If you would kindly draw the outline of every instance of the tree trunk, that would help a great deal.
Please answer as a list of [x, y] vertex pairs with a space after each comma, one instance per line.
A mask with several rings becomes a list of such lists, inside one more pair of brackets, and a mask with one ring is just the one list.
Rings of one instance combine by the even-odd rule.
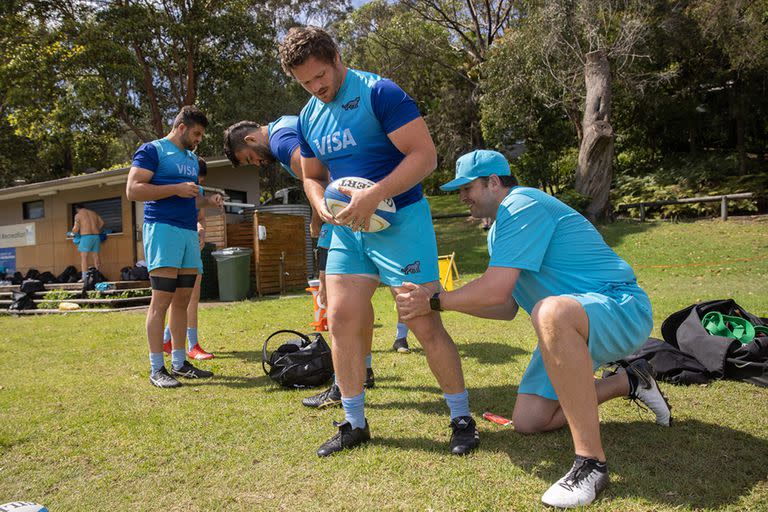
[[593, 223], [606, 217], [609, 207], [609, 196], [612, 177], [614, 152], [614, 133], [610, 123], [611, 109], [611, 94], [610, 69], [606, 54], [601, 50], [587, 53], [585, 68], [586, 98], [582, 127], [583, 136], [581, 140], [575, 186], [578, 192], [590, 198], [591, 202], [587, 208], [586, 216]]

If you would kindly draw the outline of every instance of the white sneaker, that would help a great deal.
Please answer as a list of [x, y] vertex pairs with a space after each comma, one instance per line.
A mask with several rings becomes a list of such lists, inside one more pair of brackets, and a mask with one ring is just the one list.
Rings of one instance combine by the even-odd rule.
[[637, 379], [637, 386], [633, 393], [627, 397], [631, 400], [641, 402], [656, 415], [656, 423], [663, 426], [670, 426], [672, 421], [671, 408], [667, 399], [660, 390], [655, 379], [655, 373], [653, 369], [647, 361], [643, 359], [638, 359], [630, 364], [626, 369], [627, 373], [634, 375]]
[[541, 499], [544, 504], [554, 507], [563, 508], [570, 508], [582, 506], [592, 503], [598, 494], [607, 487], [609, 480], [606, 463], [599, 464], [595, 459], [588, 459], [577, 455], [571, 470], [563, 477], [550, 487], [544, 494]]

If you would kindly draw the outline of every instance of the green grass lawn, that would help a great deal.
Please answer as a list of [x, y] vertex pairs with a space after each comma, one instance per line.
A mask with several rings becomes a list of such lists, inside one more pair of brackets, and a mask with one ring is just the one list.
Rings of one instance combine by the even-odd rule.
[[[447, 409], [420, 349], [403, 356], [390, 351], [396, 319], [391, 296], [382, 288], [375, 294], [376, 324], [373, 357], [378, 386], [367, 393], [367, 413], [375, 440], [361, 449], [322, 460], [315, 456], [316, 447], [334, 432], [331, 422], [343, 418], [340, 409], [320, 411], [303, 408], [298, 401], [314, 391], [294, 391], [277, 388], [263, 374], [260, 363], [261, 343], [270, 332], [282, 328], [305, 329], [312, 316], [309, 297], [254, 301], [201, 309], [201, 341], [218, 357], [200, 365], [217, 373], [213, 379], [166, 391], [149, 386], [143, 313], [0, 318], [0, 501], [35, 500], [55, 511], [362, 510], [538, 510], [540, 494], [569, 467], [573, 457], [568, 431], [528, 437], [480, 420], [481, 448], [466, 459], [447, 455], [449, 434]], [[677, 387], [665, 385], [676, 421], [671, 429], [658, 428], [648, 415], [622, 399], [601, 406], [602, 432], [611, 471], [611, 485], [592, 510], [768, 510], [768, 389], [723, 380], [707, 386]], [[697, 300], [732, 297], [750, 311], [768, 316], [768, 222], [734, 220], [687, 223], [617, 223], [601, 229], [608, 243], [635, 267], [641, 284], [653, 298], [656, 337], [662, 321], [671, 313]], [[475, 416], [487, 410], [510, 415], [519, 381], [536, 340], [526, 314], [511, 322], [490, 322], [448, 312], [443, 317], [459, 348]], [[440, 253], [455, 251], [464, 282], [483, 270], [487, 261], [484, 231], [462, 219], [437, 222]], [[460, 211], [454, 196], [436, 200], [437, 209]]]

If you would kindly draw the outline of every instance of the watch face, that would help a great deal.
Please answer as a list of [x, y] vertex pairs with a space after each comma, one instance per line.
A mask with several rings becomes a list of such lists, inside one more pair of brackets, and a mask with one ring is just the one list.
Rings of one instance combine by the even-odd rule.
[[430, 298], [430, 308], [435, 311], [442, 311], [441, 305], [439, 297], [439, 292], [435, 294]]

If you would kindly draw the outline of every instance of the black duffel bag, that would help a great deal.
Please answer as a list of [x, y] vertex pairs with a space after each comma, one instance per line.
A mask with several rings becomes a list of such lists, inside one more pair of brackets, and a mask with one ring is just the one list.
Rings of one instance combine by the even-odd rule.
[[[299, 388], [319, 386], [327, 383], [333, 374], [333, 369], [331, 349], [320, 333], [314, 333], [307, 335], [291, 330], [280, 330], [272, 334], [265, 340], [262, 351], [262, 366], [266, 374], [282, 386], [292, 388]], [[274, 352], [268, 353], [268, 345], [271, 339], [280, 334], [291, 334], [296, 336], [278, 347]]]

